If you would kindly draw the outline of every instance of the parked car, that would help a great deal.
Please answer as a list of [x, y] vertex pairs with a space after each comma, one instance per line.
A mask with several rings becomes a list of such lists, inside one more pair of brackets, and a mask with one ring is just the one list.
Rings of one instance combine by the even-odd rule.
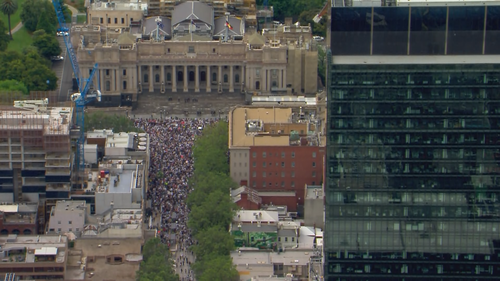
[[64, 60], [64, 57], [62, 56], [52, 56], [50, 59], [53, 61], [57, 61]]
[[324, 41], [324, 37], [320, 36], [313, 36], [313, 39], [319, 42]]
[[57, 31], [57, 36], [67, 36], [70, 34], [67, 32], [63, 31], [59, 31], [58, 33]]

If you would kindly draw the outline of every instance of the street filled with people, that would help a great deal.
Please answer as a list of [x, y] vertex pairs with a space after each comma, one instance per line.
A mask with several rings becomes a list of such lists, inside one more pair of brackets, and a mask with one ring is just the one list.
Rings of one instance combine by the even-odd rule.
[[200, 118], [196, 119], [168, 117], [164, 119], [135, 119], [135, 126], [149, 134], [150, 140], [150, 156], [149, 183], [147, 193], [147, 199], [151, 201], [152, 221], [150, 227], [158, 229], [158, 237], [172, 249], [176, 249], [174, 260], [176, 271], [183, 280], [194, 280], [193, 272], [190, 268], [190, 264], [195, 261], [190, 247], [194, 242], [187, 224], [189, 211], [186, 202], [187, 196], [191, 190], [188, 184], [189, 179], [193, 173], [193, 166], [192, 149], [195, 137], [201, 133], [204, 127], [214, 123], [215, 119]]

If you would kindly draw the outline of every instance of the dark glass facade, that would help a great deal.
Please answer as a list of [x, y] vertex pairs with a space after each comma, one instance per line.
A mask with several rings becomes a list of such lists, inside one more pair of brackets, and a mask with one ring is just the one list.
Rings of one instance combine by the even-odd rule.
[[331, 33], [331, 49], [333, 55], [445, 55], [500, 54], [500, 6], [456, 6], [444, 7], [432, 6], [430, 7], [336, 7], [332, 8]]
[[[436, 64], [432, 65], [398, 64], [333, 64], [329, 72], [330, 84], [328, 95], [328, 126], [326, 184], [326, 221], [324, 237], [325, 261], [325, 280], [499, 280], [500, 270], [500, 64]], [[424, 52], [431, 42], [433, 52], [439, 52], [443, 49], [441, 20], [435, 19], [426, 23], [435, 27], [418, 35], [422, 40], [415, 49]], [[482, 12], [472, 8], [465, 19], [460, 14], [454, 23], [457, 36], [463, 36], [460, 26], [474, 24], [474, 17], [486, 14], [482, 6]], [[392, 47], [399, 48], [399, 30], [385, 40], [394, 40]], [[465, 49], [474, 50], [478, 48], [475, 42], [462, 42]], [[412, 17], [417, 12], [413, 7], [411, 23], [425, 20]], [[447, 13], [445, 8], [435, 14]]]

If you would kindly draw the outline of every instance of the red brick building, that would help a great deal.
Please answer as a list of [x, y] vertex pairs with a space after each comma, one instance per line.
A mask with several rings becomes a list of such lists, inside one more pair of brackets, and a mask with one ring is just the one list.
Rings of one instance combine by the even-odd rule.
[[[261, 192], [294, 191], [296, 197], [293, 204], [288, 197], [285, 202], [272, 202], [276, 205], [287, 205], [291, 211], [297, 208], [296, 204], [304, 205], [304, 185], [321, 185], [323, 180], [325, 149], [325, 109], [315, 105], [304, 106], [251, 106], [234, 108], [229, 115], [229, 131], [230, 168], [231, 178], [241, 185], [245, 185]], [[264, 198], [262, 204], [267, 204]]]
[[250, 175], [248, 185], [260, 191], [295, 191], [298, 203], [302, 205], [304, 201], [304, 187], [306, 184], [311, 185], [321, 184], [323, 177], [323, 159], [325, 151], [324, 147], [312, 146], [265, 146], [257, 147], [255, 146], [250, 148]]

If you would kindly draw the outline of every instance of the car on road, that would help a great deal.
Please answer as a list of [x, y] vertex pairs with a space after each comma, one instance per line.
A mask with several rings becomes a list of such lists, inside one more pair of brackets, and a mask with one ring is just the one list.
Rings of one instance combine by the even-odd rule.
[[57, 36], [67, 36], [70, 34], [68, 32], [64, 31], [59, 31], [58, 33], [57, 31]]
[[64, 57], [62, 56], [52, 56], [50, 59], [53, 61], [59, 61], [64, 60]]
[[319, 42], [324, 41], [324, 37], [320, 36], [313, 36], [313, 38], [314, 40]]

